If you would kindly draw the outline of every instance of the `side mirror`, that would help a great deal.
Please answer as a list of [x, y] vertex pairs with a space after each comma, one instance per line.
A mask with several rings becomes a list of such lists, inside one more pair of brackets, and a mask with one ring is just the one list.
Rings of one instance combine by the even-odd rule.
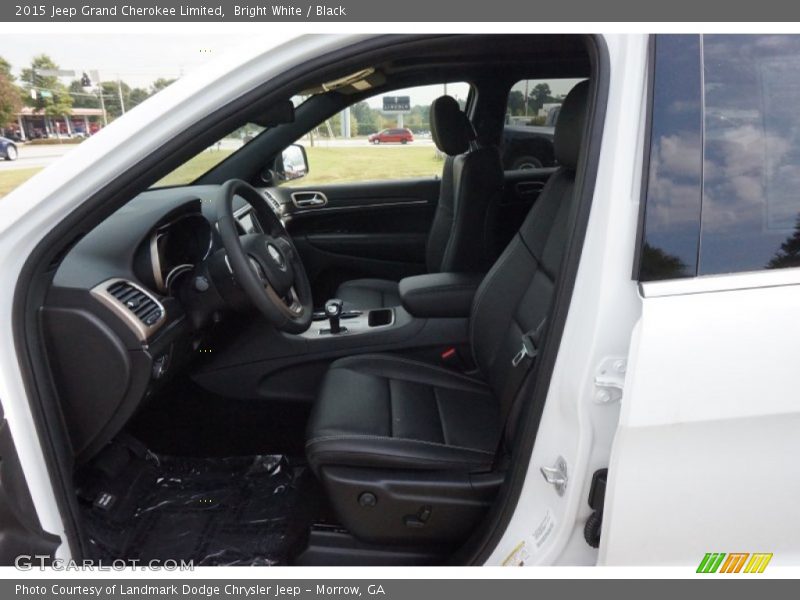
[[309, 169], [307, 156], [305, 148], [301, 145], [297, 144], [292, 144], [283, 150], [280, 156], [276, 158], [274, 169], [275, 177], [278, 182], [282, 182], [289, 181], [304, 177], [308, 173]]

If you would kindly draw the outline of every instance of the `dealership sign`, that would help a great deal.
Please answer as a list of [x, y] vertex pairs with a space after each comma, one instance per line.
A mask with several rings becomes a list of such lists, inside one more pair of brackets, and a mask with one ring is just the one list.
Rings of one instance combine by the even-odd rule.
[[409, 112], [411, 109], [410, 96], [383, 96], [383, 112]]

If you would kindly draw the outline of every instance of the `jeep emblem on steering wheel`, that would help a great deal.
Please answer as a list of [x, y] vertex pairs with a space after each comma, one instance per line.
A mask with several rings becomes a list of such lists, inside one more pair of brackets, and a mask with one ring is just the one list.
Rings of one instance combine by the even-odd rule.
[[282, 255], [276, 247], [272, 243], [267, 243], [266, 246], [268, 252], [270, 256], [273, 260], [278, 266], [282, 270], [286, 270], [286, 265], [285, 260]]

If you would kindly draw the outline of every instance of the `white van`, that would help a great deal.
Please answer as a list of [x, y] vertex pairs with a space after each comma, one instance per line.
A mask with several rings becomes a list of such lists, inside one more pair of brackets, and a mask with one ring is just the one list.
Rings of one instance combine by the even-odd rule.
[[[7, 327], [0, 352], [0, 396], [4, 416], [0, 470], [0, 563], [17, 564], [20, 556], [158, 565], [170, 559], [204, 565], [524, 564], [529, 565], [700, 565], [708, 553], [773, 554], [772, 564], [799, 564], [800, 546], [790, 531], [800, 493], [800, 414], [797, 400], [800, 285], [800, 36], [778, 35], [484, 35], [308, 36], [238, 52], [171, 86], [118, 120], [0, 201], [0, 309]], [[501, 146], [506, 115], [533, 114], [549, 102], [561, 104], [548, 166], [504, 171]], [[371, 146], [367, 136], [395, 122], [379, 108], [384, 94], [409, 96], [405, 125], [432, 132], [433, 143]], [[247, 144], [235, 143], [243, 130], [260, 132]]]

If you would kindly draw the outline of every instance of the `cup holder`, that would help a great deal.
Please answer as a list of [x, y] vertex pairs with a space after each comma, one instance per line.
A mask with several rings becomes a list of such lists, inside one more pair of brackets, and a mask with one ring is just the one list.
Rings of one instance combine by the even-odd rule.
[[378, 327], [391, 325], [393, 323], [394, 315], [394, 311], [391, 308], [370, 310], [368, 316], [368, 327]]

